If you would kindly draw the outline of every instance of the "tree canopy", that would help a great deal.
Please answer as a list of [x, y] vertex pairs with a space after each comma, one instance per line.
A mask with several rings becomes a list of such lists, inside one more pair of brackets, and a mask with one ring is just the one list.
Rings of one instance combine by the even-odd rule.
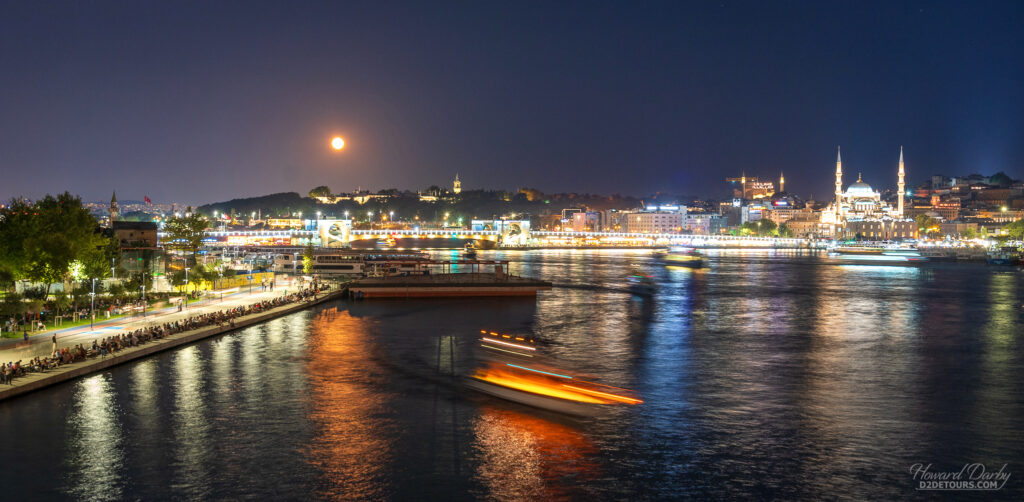
[[328, 186], [318, 186], [309, 191], [309, 197], [313, 198], [318, 197], [328, 197], [332, 195], [331, 191]]
[[66, 280], [73, 272], [82, 277], [103, 277], [110, 271], [106, 264], [113, 239], [101, 231], [96, 220], [83, 206], [80, 198], [66, 192], [57, 196], [48, 195], [32, 203], [22, 200], [12, 200], [8, 207], [0, 211], [0, 268], [11, 277], [49, 284]]
[[189, 207], [184, 215], [172, 217], [166, 220], [164, 230], [167, 235], [167, 247], [182, 251], [189, 251], [193, 258], [200, 248], [205, 237], [205, 231], [209, 225], [209, 221], [201, 214], [195, 212]]

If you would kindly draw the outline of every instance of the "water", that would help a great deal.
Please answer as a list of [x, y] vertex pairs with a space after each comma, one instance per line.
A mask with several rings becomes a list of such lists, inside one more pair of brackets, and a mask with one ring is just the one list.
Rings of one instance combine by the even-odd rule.
[[[1024, 289], [1020, 270], [963, 264], [920, 268], [836, 266], [819, 257], [772, 251], [714, 253], [703, 270], [665, 268], [643, 251], [567, 251], [481, 253], [511, 259], [513, 273], [542, 277], [561, 286], [532, 300], [437, 300], [342, 303], [302, 312], [0, 404], [0, 482], [4, 495], [59, 499], [293, 499], [303, 497], [343, 499], [579, 499], [670, 498], [891, 499], [935, 496], [915, 491], [908, 468], [918, 462], [934, 464], [933, 470], [959, 470], [965, 462], [982, 462], [994, 470], [1007, 463], [1012, 478], [1001, 492], [950, 495], [1019, 499], [1024, 475]], [[469, 372], [475, 365], [473, 343], [479, 329], [529, 334], [563, 366], [639, 392], [647, 402], [595, 419], [573, 419], [465, 392], [442, 375]], [[656, 276], [661, 287], [653, 299], [624, 294], [624, 277], [637, 268]]]

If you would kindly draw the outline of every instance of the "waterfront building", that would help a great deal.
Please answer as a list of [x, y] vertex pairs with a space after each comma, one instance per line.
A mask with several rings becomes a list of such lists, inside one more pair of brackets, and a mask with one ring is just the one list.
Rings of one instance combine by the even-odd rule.
[[571, 226], [574, 231], [598, 232], [603, 230], [603, 213], [595, 211], [589, 211], [585, 212], [581, 212], [573, 213], [572, 216]]
[[687, 213], [683, 225], [685, 231], [695, 234], [708, 235], [719, 234], [726, 226], [726, 219], [720, 215], [715, 213]]
[[684, 215], [678, 212], [632, 212], [623, 214], [620, 218], [620, 223], [623, 227], [622, 231], [629, 233], [650, 233], [654, 234], [663, 233], [681, 233], [683, 226], [683, 221]]

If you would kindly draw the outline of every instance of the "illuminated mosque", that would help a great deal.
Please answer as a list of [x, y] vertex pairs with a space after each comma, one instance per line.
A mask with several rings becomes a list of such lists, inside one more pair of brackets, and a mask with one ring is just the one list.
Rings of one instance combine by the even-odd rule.
[[881, 194], [875, 190], [858, 175], [857, 181], [851, 184], [843, 192], [841, 152], [837, 151], [835, 178], [835, 199], [821, 212], [821, 223], [831, 227], [834, 235], [843, 234], [848, 237], [858, 236], [877, 238], [900, 238], [916, 236], [916, 226], [904, 218], [905, 171], [902, 147], [901, 147], [898, 167], [897, 202], [896, 207], [881, 199]]

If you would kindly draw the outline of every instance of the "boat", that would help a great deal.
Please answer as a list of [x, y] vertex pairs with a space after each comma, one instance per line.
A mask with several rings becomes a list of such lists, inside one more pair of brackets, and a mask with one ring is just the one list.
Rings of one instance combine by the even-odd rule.
[[661, 253], [661, 259], [665, 265], [674, 266], [696, 268], [704, 266], [705, 260], [703, 256], [694, 248], [671, 248], [666, 251]]
[[465, 243], [463, 255], [467, 258], [475, 258], [477, 255], [477, 251], [476, 247], [473, 242]]
[[471, 376], [466, 377], [465, 386], [476, 391], [506, 400], [541, 409], [577, 416], [596, 416], [616, 406], [642, 404], [642, 400], [632, 395], [632, 391], [590, 381], [544, 363], [532, 339], [482, 331], [481, 347], [493, 351], [487, 355], [489, 360]]
[[654, 294], [657, 288], [654, 279], [649, 275], [643, 274], [639, 272], [635, 272], [627, 278], [629, 285], [630, 292], [634, 294], [649, 296]]
[[[421, 273], [426, 270], [430, 262], [428, 254], [417, 251], [405, 251], [377, 249], [358, 250], [347, 248], [318, 248], [314, 254], [311, 273], [323, 275], [369, 276], [402, 273]], [[303, 266], [303, 248], [277, 248], [270, 250], [274, 259], [274, 270], [280, 272], [292, 272]]]
[[1020, 263], [1020, 255], [1014, 247], [1002, 247], [1004, 248], [994, 249], [988, 252], [986, 261], [989, 265], [1012, 266]]
[[834, 247], [829, 250], [828, 256], [838, 264], [855, 265], [917, 265], [929, 262], [929, 258], [922, 255], [918, 248], [901, 245], [848, 245]]
[[394, 248], [397, 244], [397, 240], [394, 236], [389, 236], [384, 239], [378, 240], [376, 244], [378, 248]]

